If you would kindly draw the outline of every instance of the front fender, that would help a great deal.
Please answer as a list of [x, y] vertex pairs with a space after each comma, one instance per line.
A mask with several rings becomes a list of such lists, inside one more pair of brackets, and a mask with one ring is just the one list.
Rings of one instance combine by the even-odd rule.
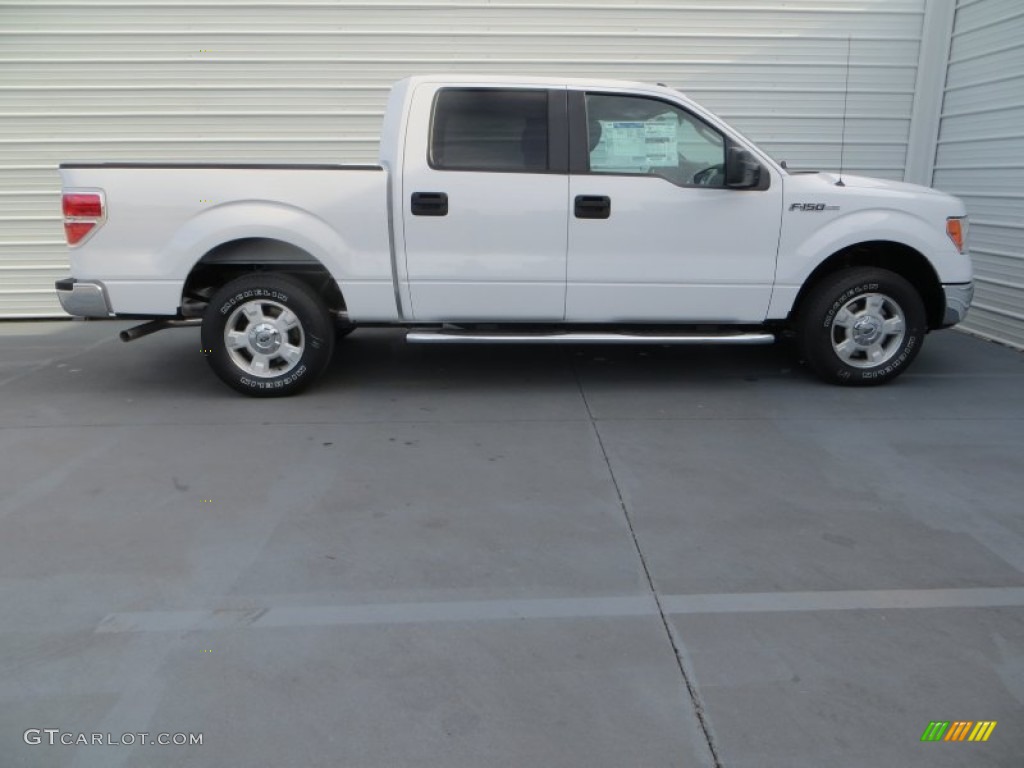
[[[879, 208], [858, 210], [835, 218], [822, 226], [818, 225], [813, 230], [798, 219], [793, 226], [784, 226], [780, 249], [776, 283], [780, 286], [801, 286], [815, 269], [833, 254], [848, 247], [871, 241], [887, 241], [903, 244], [918, 251], [928, 259], [943, 283], [965, 282], [971, 279], [970, 260], [959, 253], [945, 233], [945, 221], [933, 221], [901, 211]], [[812, 227], [814, 213], [788, 212], [786, 217], [804, 217]]]

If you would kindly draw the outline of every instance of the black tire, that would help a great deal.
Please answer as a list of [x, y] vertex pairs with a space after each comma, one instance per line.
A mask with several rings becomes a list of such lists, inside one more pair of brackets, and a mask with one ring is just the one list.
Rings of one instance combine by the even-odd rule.
[[331, 358], [334, 341], [334, 326], [332, 318], [320, 297], [304, 283], [290, 276], [274, 273], [254, 273], [231, 281], [214, 294], [204, 314], [201, 333], [203, 348], [212, 369], [223, 382], [239, 392], [256, 397], [272, 397], [292, 395], [309, 386], [324, 370]]
[[920, 351], [927, 329], [925, 308], [920, 295], [912, 285], [899, 275], [881, 268], [854, 267], [829, 275], [812, 288], [799, 310], [797, 332], [801, 354], [812, 370], [826, 382], [844, 385], [878, 385], [892, 380], [905, 370]]
[[348, 336], [355, 331], [358, 327], [357, 325], [346, 320], [337, 320], [335, 323], [335, 340], [337, 341]]

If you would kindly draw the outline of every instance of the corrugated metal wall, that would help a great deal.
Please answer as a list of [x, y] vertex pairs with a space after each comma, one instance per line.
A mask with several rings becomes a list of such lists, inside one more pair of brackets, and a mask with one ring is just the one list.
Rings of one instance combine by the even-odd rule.
[[957, 4], [933, 179], [934, 186], [964, 198], [971, 217], [970, 239], [977, 280], [975, 302], [965, 327], [986, 336], [1024, 348], [1024, 134], [1024, 5], [1018, 0], [967, 0]]
[[853, 36], [846, 160], [848, 170], [893, 178], [903, 178], [925, 0], [791, 0], [775, 3], [732, 0], [685, 2], [662, 0], [558, 0], [554, 2], [410, 2], [248, 1], [0, 0], [0, 317], [59, 313], [52, 292], [52, 279], [67, 272], [59, 215], [57, 162], [70, 159], [206, 159], [282, 161], [364, 161], [376, 158], [377, 136], [388, 84], [408, 74], [447, 71], [613, 77], [664, 82], [685, 90], [791, 166], [833, 168], [838, 166], [847, 36]]

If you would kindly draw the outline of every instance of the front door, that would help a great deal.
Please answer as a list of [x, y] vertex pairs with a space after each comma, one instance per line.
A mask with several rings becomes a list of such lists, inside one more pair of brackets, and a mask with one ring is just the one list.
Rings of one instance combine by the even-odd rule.
[[729, 140], [719, 131], [680, 106], [652, 97], [572, 92], [570, 96], [573, 138], [586, 152], [574, 153], [587, 167], [574, 169], [570, 181], [570, 213], [567, 276], [566, 320], [581, 322], [719, 323], [758, 323], [765, 320], [772, 290], [781, 218], [781, 183], [762, 166], [762, 188], [738, 189], [726, 187], [725, 167]]
[[420, 118], [408, 126], [402, 186], [405, 262], [414, 319], [428, 321], [559, 321], [564, 319], [568, 205], [568, 188], [564, 90], [481, 87], [442, 87], [423, 84], [414, 93], [410, 114]]

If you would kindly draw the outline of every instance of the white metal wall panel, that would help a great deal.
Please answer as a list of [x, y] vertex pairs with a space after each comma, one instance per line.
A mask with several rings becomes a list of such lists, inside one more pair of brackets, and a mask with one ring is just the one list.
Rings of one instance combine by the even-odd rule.
[[970, 240], [977, 281], [975, 304], [964, 327], [989, 337], [1024, 348], [1024, 147], [1024, 7], [1019, 0], [967, 0], [957, 5], [933, 180], [935, 186], [964, 198], [971, 218]]
[[346, 0], [144, 0], [0, 0], [0, 317], [58, 313], [51, 282], [67, 270], [59, 218], [57, 162], [72, 159], [373, 161], [388, 84], [408, 74], [444, 71], [610, 77], [662, 82], [682, 88], [792, 167], [834, 168], [838, 166], [847, 36], [853, 36], [846, 160], [848, 170], [893, 178], [903, 178], [925, 0], [791, 0], [775, 3], [746, 0], [560, 0], [357, 2]]

